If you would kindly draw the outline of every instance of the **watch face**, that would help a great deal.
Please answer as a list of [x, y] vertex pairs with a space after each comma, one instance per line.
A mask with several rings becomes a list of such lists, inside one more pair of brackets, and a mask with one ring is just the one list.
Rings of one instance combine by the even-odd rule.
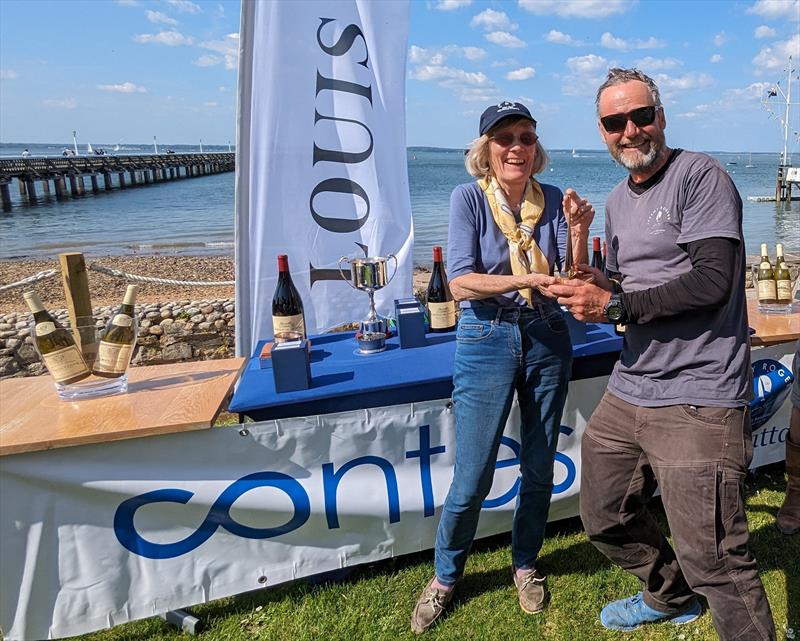
[[609, 320], [613, 322], [619, 321], [622, 317], [623, 313], [623, 310], [619, 302], [613, 301], [608, 305], [606, 313]]

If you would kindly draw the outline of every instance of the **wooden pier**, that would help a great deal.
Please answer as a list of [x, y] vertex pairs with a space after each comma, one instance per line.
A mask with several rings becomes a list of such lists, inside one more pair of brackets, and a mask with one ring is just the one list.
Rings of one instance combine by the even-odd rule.
[[8, 211], [12, 208], [11, 185], [16, 178], [22, 201], [34, 205], [38, 200], [37, 182], [44, 196], [51, 194], [51, 181], [57, 199], [83, 197], [86, 192], [85, 178], [90, 178], [90, 188], [94, 194], [101, 190], [100, 179], [102, 176], [102, 190], [106, 191], [225, 172], [235, 171], [235, 152], [213, 153], [126, 155], [107, 155], [0, 159], [0, 194], [3, 210]]

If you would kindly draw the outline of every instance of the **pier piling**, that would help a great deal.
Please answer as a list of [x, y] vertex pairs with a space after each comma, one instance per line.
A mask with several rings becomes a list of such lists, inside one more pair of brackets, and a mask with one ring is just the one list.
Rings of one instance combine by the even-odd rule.
[[49, 182], [49, 180], [47, 179], [42, 180], [43, 195], [45, 196], [49, 196], [51, 192]]
[[95, 174], [90, 175], [90, 176], [92, 191], [94, 194], [99, 193], [99, 188], [96, 174]]
[[109, 192], [112, 188], [112, 183], [111, 174], [108, 172], [103, 172], [104, 190]]
[[4, 182], [0, 184], [0, 196], [2, 199], [2, 206], [4, 211], [10, 211], [12, 206], [10, 192], [10, 188], [8, 183]]
[[53, 179], [56, 196], [57, 199], [62, 199], [66, 197], [66, 187], [63, 175], [56, 175]]
[[34, 179], [27, 179], [25, 183], [27, 193], [28, 203], [35, 203], [37, 199], [36, 188]]

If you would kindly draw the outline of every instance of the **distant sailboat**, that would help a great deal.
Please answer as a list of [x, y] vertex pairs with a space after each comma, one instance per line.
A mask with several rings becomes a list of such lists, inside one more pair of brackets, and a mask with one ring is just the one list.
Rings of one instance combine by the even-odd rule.
[[87, 144], [87, 154], [92, 154], [94, 153], [91, 143]]
[[745, 165], [746, 168], [754, 168], [755, 166], [752, 162], [752, 151], [751, 153], [750, 151], [749, 156], [748, 164]]
[[113, 149], [113, 151], [115, 151], [116, 152], [120, 150], [120, 145], [117, 143]]

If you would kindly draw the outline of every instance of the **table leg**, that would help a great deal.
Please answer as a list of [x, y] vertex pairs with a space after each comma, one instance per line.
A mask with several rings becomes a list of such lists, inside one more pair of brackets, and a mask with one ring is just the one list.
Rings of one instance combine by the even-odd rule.
[[200, 630], [201, 621], [186, 611], [178, 609], [161, 614], [161, 618], [174, 626], [191, 635], [197, 635]]

